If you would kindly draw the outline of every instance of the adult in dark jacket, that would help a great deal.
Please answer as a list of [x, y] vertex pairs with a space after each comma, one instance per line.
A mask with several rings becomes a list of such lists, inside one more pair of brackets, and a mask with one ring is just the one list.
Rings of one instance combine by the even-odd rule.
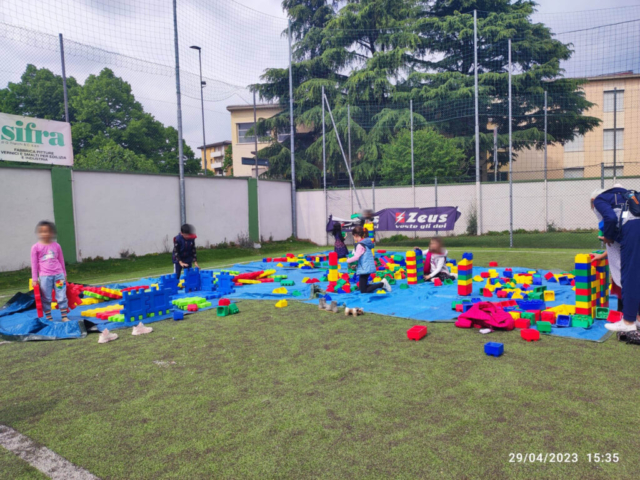
[[623, 306], [623, 321], [605, 324], [606, 328], [611, 331], [622, 332], [632, 332], [637, 330], [640, 311], [640, 217], [636, 217], [628, 212], [622, 213], [626, 202], [624, 195], [628, 190], [617, 186], [598, 195], [594, 201], [594, 208], [603, 218], [603, 240], [608, 246], [617, 241], [621, 244], [621, 274]]

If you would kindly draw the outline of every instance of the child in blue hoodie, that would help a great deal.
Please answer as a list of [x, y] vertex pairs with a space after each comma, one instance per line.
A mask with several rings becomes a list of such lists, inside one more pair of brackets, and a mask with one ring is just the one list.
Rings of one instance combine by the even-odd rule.
[[347, 259], [347, 263], [352, 263], [357, 262], [357, 268], [356, 273], [359, 278], [359, 289], [361, 293], [372, 293], [383, 287], [387, 292], [391, 292], [391, 287], [386, 278], [381, 282], [369, 284], [369, 277], [371, 273], [375, 274], [376, 270], [372, 249], [374, 246], [373, 242], [365, 236], [365, 232], [362, 226], [357, 226], [351, 231], [356, 245], [355, 251], [353, 256]]

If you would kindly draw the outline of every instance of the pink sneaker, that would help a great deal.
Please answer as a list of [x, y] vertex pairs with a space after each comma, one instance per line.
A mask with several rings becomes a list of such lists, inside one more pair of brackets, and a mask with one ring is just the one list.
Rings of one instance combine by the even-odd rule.
[[114, 333], [109, 332], [109, 330], [105, 329], [100, 335], [98, 343], [102, 344], [103, 343], [107, 343], [111, 341], [118, 339], [118, 335]]
[[132, 335], [136, 336], [137, 335], [141, 335], [151, 333], [153, 330], [153, 328], [144, 326], [144, 325], [141, 321], [138, 325], [133, 327], [132, 331]]

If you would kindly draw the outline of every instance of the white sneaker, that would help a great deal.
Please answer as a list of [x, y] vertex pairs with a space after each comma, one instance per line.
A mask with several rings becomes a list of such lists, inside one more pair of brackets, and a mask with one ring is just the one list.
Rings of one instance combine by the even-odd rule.
[[106, 329], [100, 334], [99, 339], [99, 344], [106, 343], [117, 339], [118, 335], [114, 333], [109, 332], [109, 331], [110, 330]]
[[386, 292], [391, 292], [392, 290], [391, 286], [386, 278], [383, 278], [382, 281], [383, 287]]
[[605, 328], [610, 331], [617, 332], [632, 332], [637, 330], [637, 327], [636, 323], [628, 324], [623, 319], [619, 321], [614, 323], [609, 323], [605, 324]]
[[640, 320], [636, 320], [635, 324], [638, 329], [640, 329]]
[[132, 335], [136, 336], [138, 335], [142, 335], [150, 333], [154, 330], [153, 329], [152, 327], [146, 327], [141, 321], [138, 325], [133, 327], [132, 331]]

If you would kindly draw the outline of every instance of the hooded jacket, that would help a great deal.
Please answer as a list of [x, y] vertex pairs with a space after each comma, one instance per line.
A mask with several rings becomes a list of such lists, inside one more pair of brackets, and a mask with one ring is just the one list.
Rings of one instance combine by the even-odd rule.
[[613, 188], [603, 192], [594, 199], [594, 208], [598, 214], [602, 217], [603, 225], [602, 231], [605, 238], [620, 242], [621, 240], [621, 230], [619, 227], [620, 214], [626, 202], [622, 195], [628, 191], [623, 188]]

